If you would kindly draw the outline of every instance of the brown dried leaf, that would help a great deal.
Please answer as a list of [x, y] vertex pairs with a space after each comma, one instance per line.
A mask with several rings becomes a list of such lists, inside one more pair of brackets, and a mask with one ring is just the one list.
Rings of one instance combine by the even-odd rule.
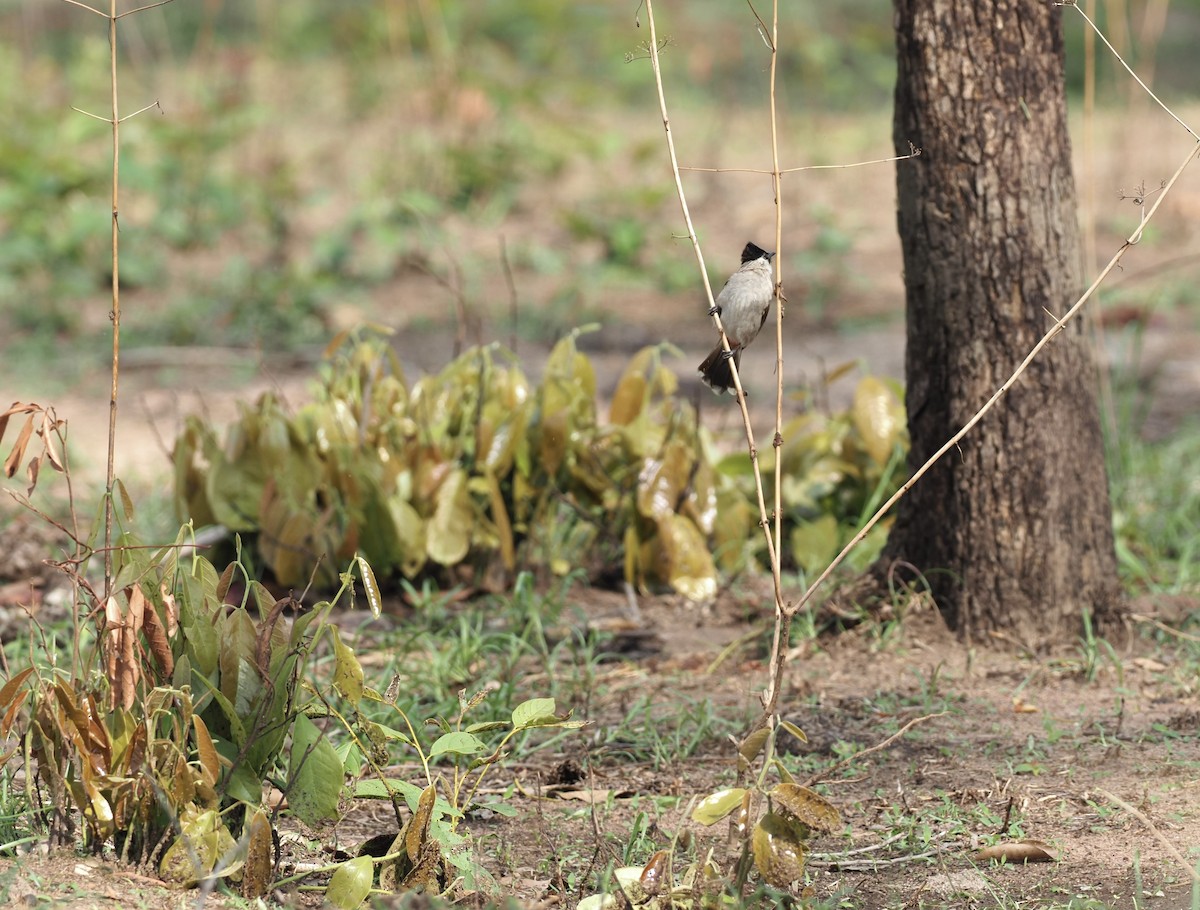
[[825, 832], [832, 831], [841, 826], [841, 818], [836, 808], [821, 796], [812, 790], [793, 783], [782, 783], [775, 786], [769, 793], [773, 805], [780, 814], [788, 817], [809, 829]]
[[234, 573], [237, 567], [237, 563], [231, 562], [227, 566], [219, 578], [216, 591], [216, 597], [218, 602], [225, 603], [232, 581]]
[[653, 896], [671, 885], [670, 879], [671, 851], [663, 849], [654, 853], [644, 867], [639, 878], [639, 883], [647, 896]]
[[192, 716], [193, 725], [195, 730], [198, 756], [203, 775], [208, 784], [215, 786], [219, 775], [220, 767], [220, 759], [206, 724], [198, 714]]
[[[162, 678], [169, 680], [174, 670], [174, 657], [168, 639], [166, 630], [153, 604], [147, 602], [143, 614], [142, 630], [147, 640], [150, 651], [158, 665]], [[140, 585], [135, 589], [140, 591]]]
[[[13, 676], [0, 689], [0, 708], [2, 708], [12, 700], [20, 687], [25, 681], [34, 671], [34, 667], [28, 667]], [[0, 728], [0, 735], [7, 736], [8, 731], [7, 728]]]
[[803, 881], [806, 851], [802, 836], [789, 820], [772, 812], [766, 812], [754, 828], [751, 844], [755, 865], [763, 879], [769, 884], [779, 888], [788, 889], [796, 882]]
[[65, 422], [54, 419], [51, 411], [43, 411], [41, 424], [37, 432], [42, 441], [45, 454], [54, 469], [60, 473], [66, 472], [63, 461], [57, 450], [55, 439], [57, 432]]
[[1058, 858], [1053, 852], [1051, 847], [1043, 842], [1030, 839], [1025, 839], [1020, 841], [1006, 842], [986, 847], [978, 852], [977, 857], [978, 861], [999, 861], [1012, 863], [1057, 862]]
[[265, 895], [272, 880], [273, 865], [272, 860], [273, 842], [271, 825], [264, 810], [259, 808], [251, 818], [247, 827], [248, 837], [247, 854], [243, 871], [241, 889], [243, 898], [251, 900]]
[[33, 416], [29, 415], [26, 419], [10, 453], [4, 464], [5, 476], [11, 479], [14, 475], [18, 466], [24, 459], [25, 452], [32, 434], [34, 425]]
[[406, 829], [404, 846], [410, 862], [416, 865], [420, 859], [424, 847], [429, 840], [429, 830], [434, 806], [436, 799], [436, 785], [430, 784], [423, 791], [418, 801], [418, 805]]
[[0, 414], [0, 441], [2, 441], [11, 415], [15, 413], [21, 413], [21, 406], [20, 402], [14, 402], [8, 409]]

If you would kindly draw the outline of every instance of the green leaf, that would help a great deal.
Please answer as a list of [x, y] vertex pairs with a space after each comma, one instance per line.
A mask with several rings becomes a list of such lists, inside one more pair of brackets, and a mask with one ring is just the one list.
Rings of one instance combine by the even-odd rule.
[[730, 788], [717, 791], [708, 795], [697, 804], [691, 814], [692, 820], [706, 826], [711, 825], [726, 817], [732, 812], [740, 807], [746, 792], [745, 788]]
[[342, 863], [331, 877], [326, 893], [326, 900], [341, 910], [354, 910], [362, 904], [370, 893], [374, 878], [374, 864], [372, 856], [366, 855]]
[[502, 721], [489, 721], [471, 724], [465, 730], [470, 733], [475, 733], [488, 732], [499, 729], [507, 729], [512, 725], [508, 722]]
[[310, 826], [316, 826], [336, 820], [338, 816], [338, 803], [344, 780], [344, 769], [332, 745], [311, 720], [301, 714], [296, 717], [293, 729], [289, 769], [289, 787], [287, 795], [290, 807], [297, 817]]
[[809, 522], [799, 522], [793, 527], [790, 537], [790, 542], [793, 558], [807, 573], [815, 573], [824, 569], [832, 560], [839, 550], [839, 531], [837, 518], [832, 514], [826, 513]]
[[536, 721], [554, 721], [558, 719], [555, 715], [556, 705], [555, 698], [533, 698], [522, 703], [515, 708], [512, 713], [513, 726], [517, 729], [540, 725]]
[[460, 755], [472, 755], [485, 751], [486, 747], [480, 739], [472, 734], [464, 731], [454, 731], [443, 735], [436, 740], [430, 748], [430, 758], [445, 753]]
[[383, 780], [376, 778], [369, 778], [358, 782], [353, 788], [352, 795], [356, 798], [381, 799], [390, 799], [393, 793], [398, 793], [402, 795], [411, 808], [415, 807], [423, 789], [408, 781], [391, 779]]

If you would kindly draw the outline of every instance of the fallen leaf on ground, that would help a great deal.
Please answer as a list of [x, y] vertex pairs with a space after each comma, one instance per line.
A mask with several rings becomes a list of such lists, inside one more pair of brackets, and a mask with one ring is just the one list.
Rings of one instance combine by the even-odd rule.
[[981, 861], [988, 861], [993, 860], [1013, 863], [1048, 862], [1057, 862], [1057, 857], [1048, 845], [1042, 842], [1034, 840], [1023, 840], [1019, 841], [1002, 843], [983, 848], [977, 855], [977, 859]]

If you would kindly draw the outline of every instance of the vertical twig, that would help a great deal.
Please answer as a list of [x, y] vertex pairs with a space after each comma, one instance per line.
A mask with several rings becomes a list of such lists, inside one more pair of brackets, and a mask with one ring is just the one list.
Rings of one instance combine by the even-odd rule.
[[[690, 213], [683, 185], [668, 114], [660, 67], [659, 50], [652, 0], [645, 0], [650, 39], [649, 52], [668, 149], [671, 167], [682, 212], [697, 261], [714, 323], [720, 334], [722, 348], [728, 353], [731, 349], [719, 315], [715, 310], [715, 303], [702, 252]], [[752, 466], [761, 524], [766, 542], [774, 583], [774, 594], [778, 612], [782, 612], [781, 606], [783, 602], [780, 578], [779, 560], [767, 511], [755, 439], [736, 363], [731, 359], [730, 367], [740, 408]]]
[[119, 260], [119, 121], [117, 66], [117, 0], [110, 0], [109, 17], [112, 154], [111, 225], [111, 286], [112, 308], [110, 314], [112, 325], [112, 352], [110, 405], [106, 473], [104, 558], [105, 574], [103, 596], [106, 604], [113, 591], [113, 562], [112, 539], [114, 510], [115, 454], [118, 396], [120, 332]]
[[500, 257], [509, 298], [510, 324], [510, 349], [515, 355], [517, 351], [518, 339], [518, 324], [519, 314], [518, 297], [507, 249], [506, 240], [503, 234], [500, 234]]
[[[773, 439], [774, 455], [774, 542], [776, 554], [782, 552], [782, 437], [784, 386], [783, 314], [782, 235], [783, 213], [782, 176], [779, 154], [776, 88], [777, 84], [779, 1], [774, 0], [770, 40], [771, 60], [769, 78], [770, 119], [772, 158], [772, 175], [776, 220], [775, 240], [776, 392], [775, 432]], [[775, 620], [767, 687], [763, 694], [763, 723], [767, 723], [777, 710], [784, 657], [787, 651], [793, 607], [787, 604], [777, 595], [775, 605]], [[781, 591], [780, 566], [777, 558], [772, 564], [775, 591]]]

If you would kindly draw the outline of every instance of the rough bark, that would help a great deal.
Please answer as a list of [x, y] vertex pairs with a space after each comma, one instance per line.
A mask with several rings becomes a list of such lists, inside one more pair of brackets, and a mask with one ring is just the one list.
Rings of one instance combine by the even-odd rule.
[[[1061, 16], [1049, 0], [894, 0], [899, 64], [893, 135], [898, 152], [907, 154], [910, 142], [922, 149], [922, 157], [897, 167], [898, 221], [904, 256], [907, 315], [907, 401], [912, 469], [920, 465], [976, 412], [1052, 323], [1052, 314], [1063, 314], [1082, 290], [1080, 244], [1065, 108]], [[1081, 321], [1064, 331], [985, 420], [902, 500], [883, 561], [904, 560], [925, 575], [946, 621], [967, 640], [979, 641], [998, 629], [1035, 646], [1078, 636], [1084, 609], [1102, 624], [1114, 616], [1119, 592], [1091, 344]]]

